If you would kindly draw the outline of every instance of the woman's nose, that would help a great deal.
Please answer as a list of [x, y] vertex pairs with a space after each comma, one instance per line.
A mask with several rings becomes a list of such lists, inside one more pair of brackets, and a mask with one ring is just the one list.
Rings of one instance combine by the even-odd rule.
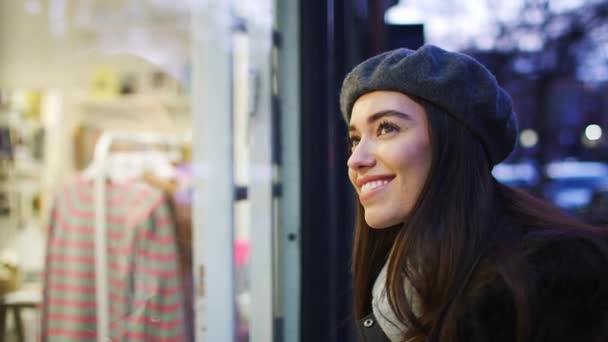
[[375, 163], [375, 159], [373, 155], [370, 150], [370, 146], [362, 141], [358, 145], [354, 147], [352, 153], [347, 162], [347, 166], [351, 169], [355, 170], [356, 169], [360, 169], [373, 166]]

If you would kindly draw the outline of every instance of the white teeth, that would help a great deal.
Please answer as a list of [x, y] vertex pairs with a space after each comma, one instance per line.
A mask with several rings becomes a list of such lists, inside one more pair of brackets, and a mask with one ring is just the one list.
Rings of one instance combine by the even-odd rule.
[[389, 181], [387, 180], [380, 180], [376, 181], [373, 181], [366, 183], [361, 187], [361, 191], [362, 193], [366, 193], [367, 192], [383, 185], [388, 184]]

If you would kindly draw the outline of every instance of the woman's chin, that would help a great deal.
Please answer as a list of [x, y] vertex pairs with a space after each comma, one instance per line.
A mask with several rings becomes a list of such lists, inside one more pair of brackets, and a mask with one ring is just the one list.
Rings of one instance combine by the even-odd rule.
[[368, 226], [374, 229], [381, 229], [390, 228], [395, 226], [402, 222], [402, 220], [387, 220], [386, 217], [376, 217], [376, 215], [368, 215], [366, 212], [365, 219]]

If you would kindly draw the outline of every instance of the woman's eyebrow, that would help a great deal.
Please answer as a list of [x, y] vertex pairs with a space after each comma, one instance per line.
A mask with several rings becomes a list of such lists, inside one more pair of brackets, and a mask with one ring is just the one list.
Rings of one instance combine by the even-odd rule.
[[[395, 110], [384, 110], [375, 113], [368, 117], [367, 122], [370, 125], [384, 117], [397, 117], [406, 120], [413, 120], [411, 116], [412, 115]], [[349, 132], [357, 131], [356, 127], [353, 124], [349, 125]]]

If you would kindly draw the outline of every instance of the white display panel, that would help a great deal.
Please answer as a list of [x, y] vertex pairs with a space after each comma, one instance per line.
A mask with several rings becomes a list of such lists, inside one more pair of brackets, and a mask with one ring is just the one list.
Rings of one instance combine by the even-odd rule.
[[196, 296], [196, 320], [195, 335], [197, 341], [235, 341], [235, 305], [234, 294], [233, 227], [234, 181], [232, 171], [233, 167], [232, 86], [232, 57], [231, 30], [230, 1], [200, 1], [194, 6], [192, 24], [193, 44], [193, 98], [193, 126], [194, 178], [195, 188], [193, 217], [194, 261]]

